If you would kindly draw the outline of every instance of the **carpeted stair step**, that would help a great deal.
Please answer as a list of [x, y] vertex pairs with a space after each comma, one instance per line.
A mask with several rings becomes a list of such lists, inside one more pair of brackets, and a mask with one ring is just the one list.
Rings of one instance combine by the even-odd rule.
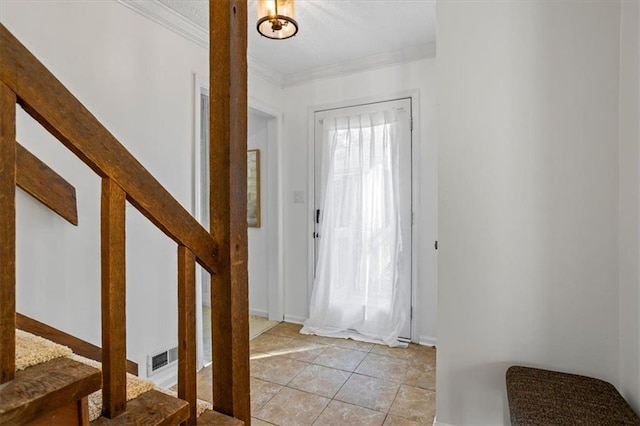
[[28, 423], [61, 408], [75, 403], [82, 398], [101, 388], [101, 375], [100, 371], [92, 367], [65, 357], [60, 357], [16, 372], [15, 379], [5, 384], [0, 387], [0, 425], [16, 425]]
[[150, 390], [127, 402], [126, 412], [116, 418], [112, 419], [101, 417], [91, 422], [92, 426], [112, 425], [131, 426], [135, 425], [156, 426], [163, 426], [176, 425], [188, 419], [189, 415], [189, 410], [187, 402], [155, 390]]
[[198, 425], [219, 426], [243, 426], [244, 422], [235, 418], [210, 410], [205, 410], [205, 412], [200, 415], [197, 420]]

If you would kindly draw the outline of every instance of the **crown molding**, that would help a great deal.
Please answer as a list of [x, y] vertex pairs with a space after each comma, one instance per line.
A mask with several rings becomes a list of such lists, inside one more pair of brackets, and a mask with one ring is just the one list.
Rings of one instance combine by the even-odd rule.
[[[115, 0], [119, 3], [133, 10], [139, 14], [186, 38], [207, 49], [209, 48], [209, 36], [208, 31], [164, 4], [156, 1], [142, 0]], [[250, 72], [282, 88], [284, 79], [282, 74], [269, 67], [248, 52], [248, 65]]]
[[404, 49], [399, 51], [372, 55], [340, 63], [319, 67], [306, 71], [284, 75], [284, 87], [289, 87], [304, 83], [313, 80], [326, 78], [337, 77], [362, 71], [375, 69], [395, 64], [415, 61], [426, 58], [435, 56], [436, 52], [436, 44], [435, 41], [423, 44]]
[[[306, 71], [284, 75], [265, 64], [249, 52], [247, 53], [249, 72], [281, 88], [298, 85], [312, 80], [342, 76], [356, 72], [374, 69], [394, 64], [414, 61], [435, 56], [436, 52], [436, 42], [431, 42], [404, 49], [400, 51], [372, 55], [340, 63], [315, 68]], [[205, 49], [209, 49], [209, 36], [208, 31], [164, 4], [157, 1], [147, 0], [114, 0], [143, 16], [192, 41]]]
[[164, 4], [156, 1], [142, 0], [115, 0], [119, 3], [133, 10], [143, 16], [165, 27], [205, 48], [209, 47], [209, 35], [207, 30], [198, 25]]
[[284, 75], [281, 73], [273, 69], [259, 60], [249, 53], [248, 53], [247, 57], [248, 61], [248, 67], [250, 72], [274, 84], [280, 88], [282, 88], [284, 84]]

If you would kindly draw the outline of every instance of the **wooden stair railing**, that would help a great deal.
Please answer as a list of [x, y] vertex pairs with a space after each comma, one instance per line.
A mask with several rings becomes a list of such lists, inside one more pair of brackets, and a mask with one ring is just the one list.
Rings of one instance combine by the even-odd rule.
[[[196, 424], [195, 317], [195, 262], [212, 274], [213, 408], [250, 424], [248, 322], [246, 195], [246, 121], [247, 117], [246, 34], [247, 5], [245, 0], [210, 0], [210, 13], [212, 22], [211, 45], [216, 47], [211, 54], [211, 122], [210, 195], [211, 233], [202, 227], [93, 115], [67, 90], [65, 86], [0, 23], [0, 384], [10, 381], [15, 377], [15, 335], [16, 321], [15, 298], [15, 198], [17, 179], [16, 103], [102, 178], [101, 217], [103, 415], [111, 419], [126, 411], [125, 224], [125, 201], [129, 202], [178, 245], [179, 360], [178, 397], [189, 403], [189, 420], [183, 424]], [[78, 219], [67, 211], [67, 217], [72, 223]]]

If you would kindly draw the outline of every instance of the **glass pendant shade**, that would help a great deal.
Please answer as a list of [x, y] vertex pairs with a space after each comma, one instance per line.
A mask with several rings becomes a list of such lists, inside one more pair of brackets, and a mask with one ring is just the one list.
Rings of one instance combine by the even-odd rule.
[[286, 39], [295, 35], [298, 31], [298, 25], [295, 19], [295, 11], [294, 0], [257, 0], [257, 6], [258, 14], [257, 29], [260, 34], [268, 38], [275, 39]]

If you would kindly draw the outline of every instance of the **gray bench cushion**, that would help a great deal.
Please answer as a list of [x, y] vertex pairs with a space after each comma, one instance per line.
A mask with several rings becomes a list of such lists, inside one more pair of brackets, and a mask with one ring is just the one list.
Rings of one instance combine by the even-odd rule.
[[633, 411], [629, 405], [611, 384], [597, 379], [571, 374], [519, 366], [511, 366], [506, 373], [507, 392], [512, 425], [640, 425], [640, 419]]

